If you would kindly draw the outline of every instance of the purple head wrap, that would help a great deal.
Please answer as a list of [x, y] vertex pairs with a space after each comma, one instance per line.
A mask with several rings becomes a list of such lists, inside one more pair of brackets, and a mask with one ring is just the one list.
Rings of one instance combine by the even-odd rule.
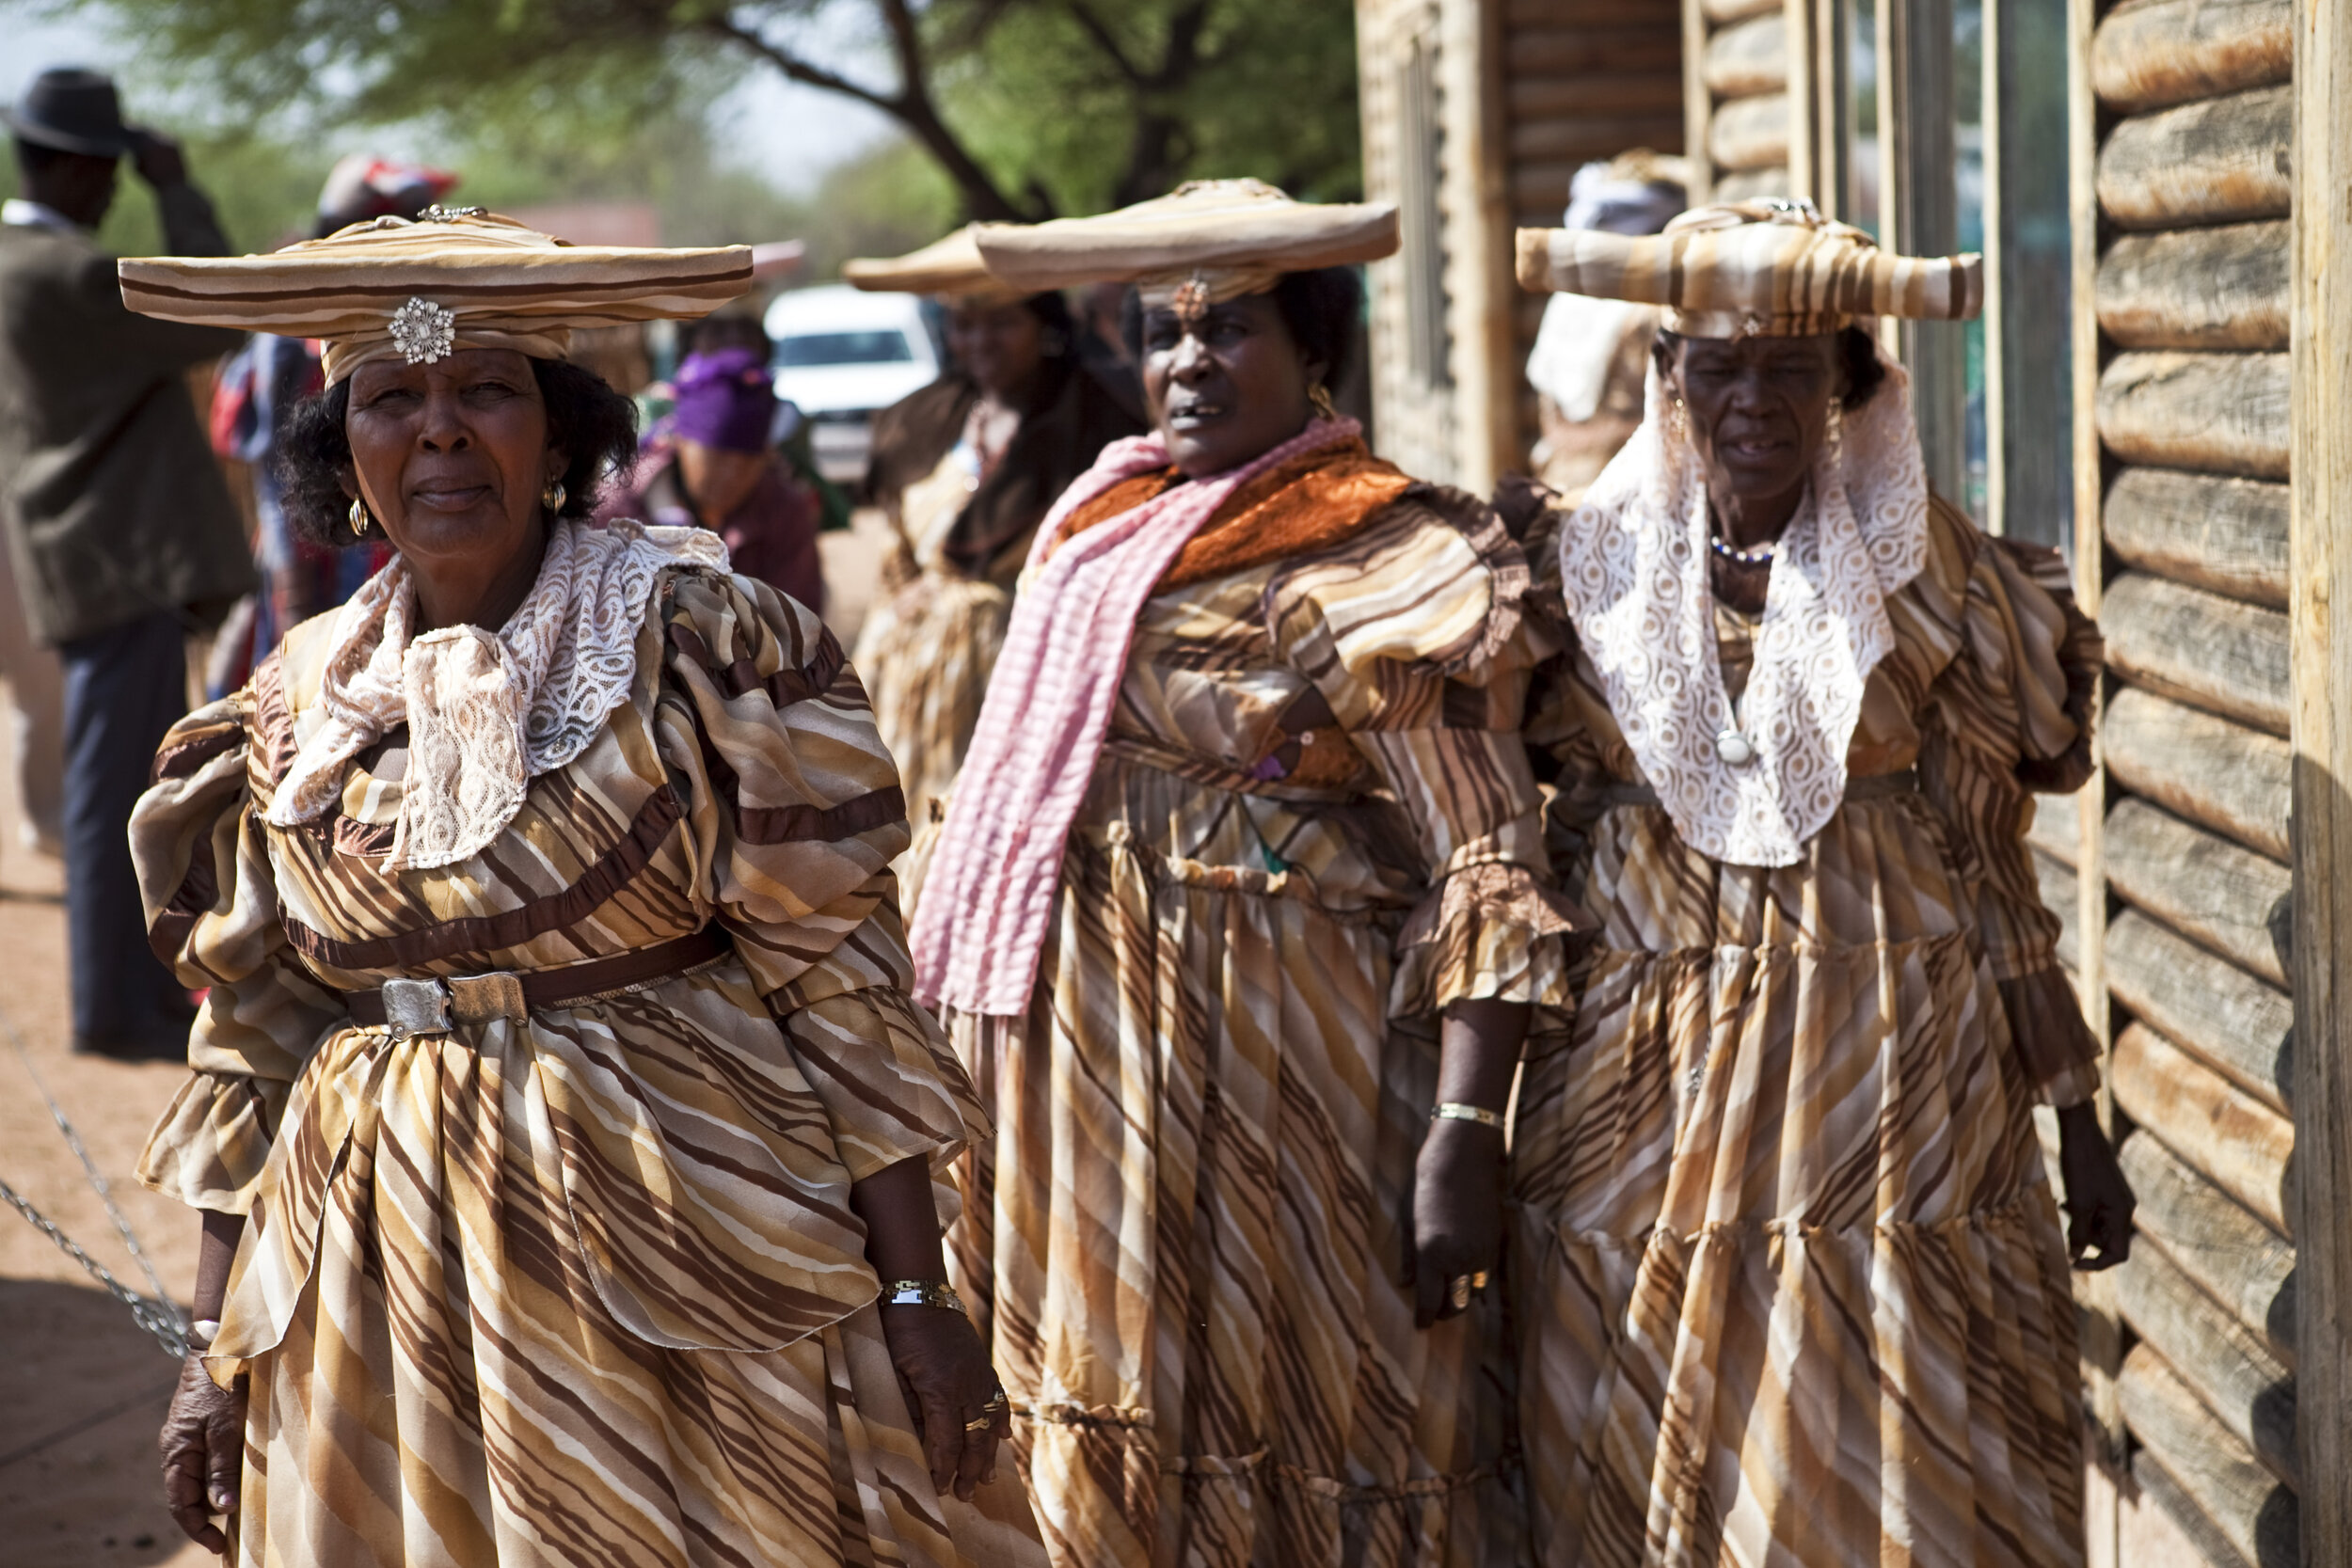
[[675, 436], [713, 448], [746, 452], [765, 451], [776, 404], [771, 378], [756, 352], [748, 348], [729, 348], [685, 357], [674, 378], [675, 401], [674, 428]]

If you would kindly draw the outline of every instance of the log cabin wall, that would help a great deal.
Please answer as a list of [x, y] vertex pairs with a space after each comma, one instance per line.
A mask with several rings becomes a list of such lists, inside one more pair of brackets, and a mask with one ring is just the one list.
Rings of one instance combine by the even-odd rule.
[[1398, 255], [1369, 268], [1375, 437], [1381, 451], [1416, 475], [1486, 494], [1502, 471], [1526, 468], [1536, 434], [1535, 398], [1523, 374], [1544, 302], [1518, 290], [1512, 275], [1513, 229], [1559, 224], [1576, 167], [1638, 147], [1680, 152], [1685, 127], [1682, 0], [1358, 0], [1357, 15], [1366, 197], [1398, 204], [1404, 241]]
[[1450, 240], [1470, 215], [1445, 210], [1459, 196], [1445, 184], [1447, 105], [1440, 62], [1446, 44], [1439, 0], [1358, 0], [1358, 27], [1364, 181], [1367, 199], [1391, 201], [1399, 208], [1402, 245], [1398, 255], [1369, 269], [1369, 332], [1375, 439], [1382, 451], [1411, 473], [1444, 483], [1459, 483], [1463, 435], [1455, 388], [1457, 368], [1446, 309]]
[[2046, 901], [2072, 919], [2065, 950], [2111, 1043], [2109, 1080], [2123, 1164], [2138, 1196], [2140, 1234], [2130, 1261], [2084, 1294], [2121, 1322], [2105, 1367], [2086, 1334], [2095, 1406], [2119, 1422], [2130, 1491], [2162, 1510], [2205, 1562], [2241, 1568], [2299, 1562], [2296, 1295], [2288, 1158], [2293, 1149], [2290, 794], [2294, 699], [2289, 658], [2289, 189], [2293, 117], [2291, 0], [2079, 0], [2076, 206], [2077, 420], [2096, 432], [2084, 445], [2076, 570], [2108, 640], [2100, 781], [2084, 811], [2045, 801], [2033, 834]]
[[1684, 45], [1689, 75], [1685, 103], [1689, 150], [1700, 163], [1703, 189], [1692, 192], [1693, 200], [1733, 201], [1793, 194], [1790, 168], [1792, 145], [1790, 10], [1783, 0], [1683, 0]]
[[[1510, 229], [1560, 225], [1574, 174], [1584, 163], [1608, 160], [1637, 147], [1670, 154], [1685, 150], [1684, 51], [1680, 0], [1503, 0], [1493, 42], [1504, 119], [1503, 147]], [[1513, 369], [1507, 467], [1525, 471], [1540, 432], [1536, 394], [1522, 373], [1543, 315], [1546, 296], [1513, 289], [1508, 356]]]

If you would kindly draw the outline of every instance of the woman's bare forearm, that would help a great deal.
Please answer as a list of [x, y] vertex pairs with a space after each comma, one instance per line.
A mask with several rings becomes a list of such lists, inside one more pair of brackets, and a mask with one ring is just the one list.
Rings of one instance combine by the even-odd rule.
[[1500, 1113], [1505, 1106], [1529, 1023], [1530, 1009], [1526, 1005], [1489, 1000], [1457, 1002], [1447, 1009], [1441, 1026], [1441, 1052], [1437, 1101], [1467, 1104]]
[[851, 1185], [850, 1205], [867, 1228], [866, 1255], [878, 1276], [886, 1283], [903, 1280], [944, 1281], [946, 1275], [942, 1237], [927, 1158], [915, 1155]]
[[193, 1298], [194, 1315], [198, 1321], [218, 1321], [222, 1310], [230, 1267], [246, 1223], [244, 1216], [206, 1211], [203, 1214], [196, 1281]]

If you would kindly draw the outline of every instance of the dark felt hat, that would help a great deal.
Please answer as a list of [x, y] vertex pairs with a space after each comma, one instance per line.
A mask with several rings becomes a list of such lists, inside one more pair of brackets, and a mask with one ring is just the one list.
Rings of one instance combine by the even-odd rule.
[[48, 70], [36, 77], [17, 103], [0, 114], [11, 133], [20, 140], [66, 151], [103, 157], [119, 157], [131, 150], [132, 135], [122, 119], [117, 90], [110, 77], [87, 70], [70, 67]]

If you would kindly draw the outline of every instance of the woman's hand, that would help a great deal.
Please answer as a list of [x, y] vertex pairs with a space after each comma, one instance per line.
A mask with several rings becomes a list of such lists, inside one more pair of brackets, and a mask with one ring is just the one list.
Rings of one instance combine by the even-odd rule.
[[994, 1479], [996, 1445], [1010, 1435], [1010, 1416], [984, 1346], [971, 1322], [962, 1312], [937, 1306], [883, 1306], [880, 1311], [889, 1349], [916, 1424], [935, 1487], [969, 1501], [977, 1487]]
[[2088, 1272], [2105, 1269], [2124, 1261], [2129, 1256], [2136, 1199], [2093, 1107], [2087, 1103], [2059, 1110], [2060, 1169], [2065, 1190], [2064, 1206], [2069, 1217], [2067, 1235], [2070, 1260], [2077, 1270]]
[[[1406, 1281], [1415, 1291], [1417, 1325], [1423, 1327], [1466, 1309], [1467, 1302], [1454, 1299], [1454, 1285], [1467, 1276], [1474, 1292], [1499, 1265], [1506, 1177], [1504, 1134], [1501, 1126], [1433, 1115], [1417, 1160], [1406, 1262]], [[1437, 1102], [1498, 1112], [1506, 1103], [1531, 1015], [1527, 1006], [1491, 1000], [1457, 1001], [1448, 1008], [1441, 1022]]]
[[[966, 1499], [993, 1477], [995, 1446], [1010, 1433], [1009, 1412], [979, 1336], [965, 1313], [957, 1307], [912, 1304], [879, 1308], [886, 1339], [917, 1428], [935, 1487]], [[885, 1289], [899, 1281], [941, 1281], [946, 1273], [927, 1160], [917, 1155], [884, 1168], [851, 1186], [850, 1204], [867, 1227], [867, 1255]]]
[[195, 1350], [186, 1354], [160, 1437], [166, 1500], [172, 1515], [188, 1538], [219, 1556], [228, 1553], [228, 1540], [211, 1517], [234, 1515], [238, 1508], [246, 1402], [241, 1378], [234, 1392], [222, 1390], [211, 1380]]
[[1502, 1131], [1471, 1121], [1444, 1118], [1431, 1121], [1416, 1164], [1410, 1247], [1406, 1260], [1406, 1276], [1415, 1292], [1417, 1326], [1424, 1327], [1465, 1310], [1452, 1296], [1453, 1282], [1466, 1275], [1481, 1286], [1500, 1261], [1505, 1181], [1504, 1143]]

